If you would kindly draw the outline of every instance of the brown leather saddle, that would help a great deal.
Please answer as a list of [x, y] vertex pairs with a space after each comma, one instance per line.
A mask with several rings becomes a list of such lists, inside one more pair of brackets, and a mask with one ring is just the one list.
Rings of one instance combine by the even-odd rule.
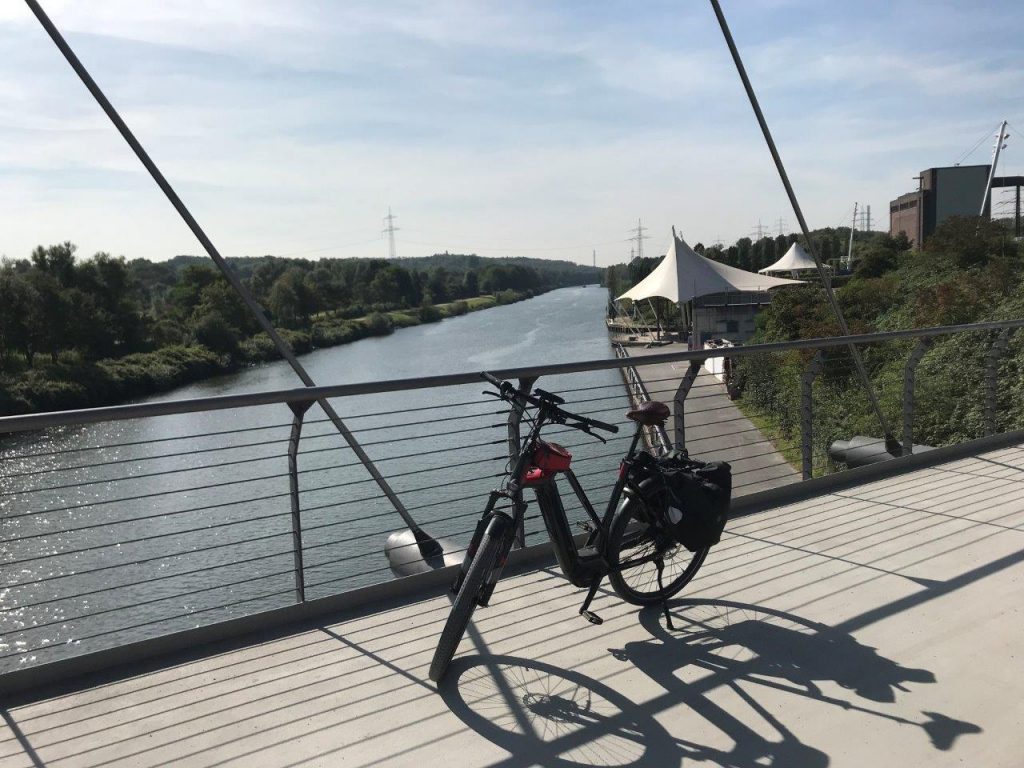
[[644, 403], [638, 408], [631, 410], [626, 413], [627, 418], [645, 426], [652, 426], [664, 423], [670, 415], [670, 408], [665, 404], [658, 401], [649, 401]]

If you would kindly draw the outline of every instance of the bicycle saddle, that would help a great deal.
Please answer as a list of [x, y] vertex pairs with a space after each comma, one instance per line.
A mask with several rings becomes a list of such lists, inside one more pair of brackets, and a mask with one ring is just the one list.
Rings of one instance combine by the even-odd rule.
[[638, 408], [631, 410], [626, 413], [626, 417], [645, 426], [651, 426], [664, 423], [670, 415], [670, 410], [668, 406], [661, 402], [655, 401], [649, 401], [644, 403]]

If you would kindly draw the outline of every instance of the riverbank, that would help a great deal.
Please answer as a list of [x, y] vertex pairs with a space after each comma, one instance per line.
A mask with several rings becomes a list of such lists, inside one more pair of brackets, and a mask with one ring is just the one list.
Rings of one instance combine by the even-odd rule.
[[[13, 375], [0, 375], [0, 416], [107, 406], [166, 392], [178, 387], [281, 358], [268, 336], [262, 332], [241, 342], [236, 353], [229, 355], [218, 354], [200, 344], [170, 346], [157, 350], [87, 363], [70, 353], [61, 354], [55, 362], [47, 361]], [[411, 309], [372, 313], [357, 319], [340, 319], [328, 312], [315, 316], [309, 328], [297, 330], [281, 329], [281, 334], [298, 355], [377, 336], [386, 336], [398, 329], [429, 323], [531, 298], [544, 292], [519, 292], [508, 290], [497, 294], [488, 294], [469, 299]]]

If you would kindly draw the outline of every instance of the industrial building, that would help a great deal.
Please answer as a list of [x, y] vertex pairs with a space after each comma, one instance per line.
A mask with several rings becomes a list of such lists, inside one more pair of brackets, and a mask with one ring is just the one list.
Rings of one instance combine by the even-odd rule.
[[[981, 165], [932, 168], [920, 172], [918, 190], [903, 195], [890, 202], [890, 234], [894, 236], [905, 233], [915, 247], [919, 247], [945, 219], [951, 216], [978, 216], [982, 199], [986, 200], [981, 216], [991, 216], [991, 194], [985, 195], [991, 166]], [[1016, 203], [1013, 224], [1015, 236], [1021, 237], [1020, 198], [1024, 176], [993, 177], [992, 188], [1016, 187]]]

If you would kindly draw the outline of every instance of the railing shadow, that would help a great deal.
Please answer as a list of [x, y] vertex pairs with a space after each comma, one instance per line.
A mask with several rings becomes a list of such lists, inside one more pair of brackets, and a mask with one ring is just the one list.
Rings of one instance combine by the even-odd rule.
[[[912, 685], [936, 683], [932, 671], [904, 667], [839, 629], [774, 609], [724, 600], [684, 600], [672, 607], [674, 633], [664, 628], [660, 609], [646, 608], [638, 615], [652, 637], [609, 650], [616, 659], [630, 663], [659, 685], [664, 693], [636, 704], [607, 685], [579, 673], [515, 657], [482, 655], [457, 659], [439, 690], [450, 710], [477, 733], [512, 754], [500, 766], [537, 765], [564, 767], [593, 766], [678, 765], [689, 759], [734, 768], [774, 766], [829, 766], [830, 756], [821, 747], [803, 743], [774, 710], [761, 703], [755, 693], [761, 687], [777, 702], [779, 692], [913, 728], [936, 750], [949, 751], [960, 736], [982, 732], [979, 726], [928, 710], [915, 717], [896, 714], [879, 705], [891, 704]], [[702, 743], [697, 735], [679, 732], [695, 723], [691, 716], [674, 719], [679, 725], [666, 727], [656, 717], [683, 703], [701, 721], [701, 733], [713, 728], [734, 745], [728, 750]], [[742, 702], [742, 708], [723, 709], [710, 694], [728, 691]], [[841, 698], [826, 693], [830, 683], [849, 693]]]
[[0, 708], [0, 716], [15, 738], [25, 757], [30, 761], [32, 768], [45, 768], [47, 767], [31, 742], [25, 734], [15, 718], [7, 708]]

